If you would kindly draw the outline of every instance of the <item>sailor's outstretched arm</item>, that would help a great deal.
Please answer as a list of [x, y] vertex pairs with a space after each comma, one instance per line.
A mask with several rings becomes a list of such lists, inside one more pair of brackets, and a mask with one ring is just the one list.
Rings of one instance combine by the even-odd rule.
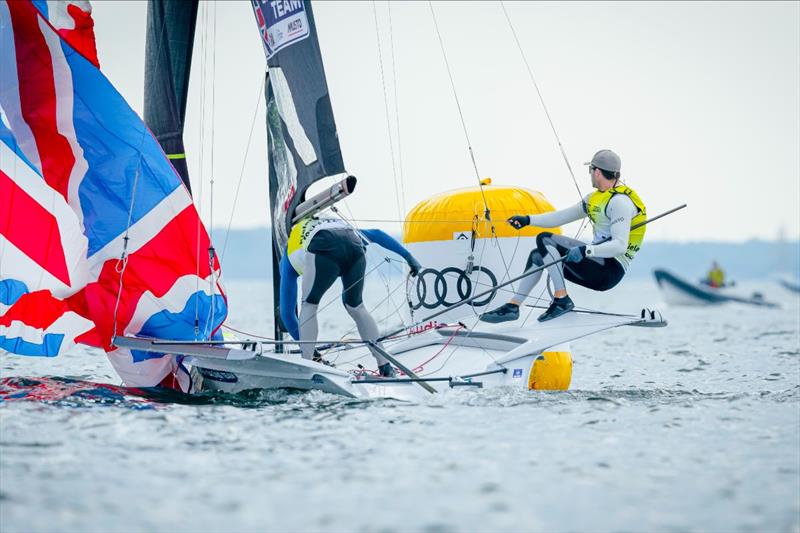
[[606, 213], [610, 220], [610, 230], [611, 239], [601, 244], [588, 245], [586, 249], [586, 255], [603, 258], [609, 258], [618, 256], [626, 252], [629, 238], [631, 223], [634, 216], [636, 216], [637, 210], [630, 198], [623, 194], [616, 194], [609, 202], [606, 209]]
[[280, 315], [284, 325], [287, 330], [295, 340], [300, 340], [299, 335], [299, 323], [296, 315], [297, 297], [297, 280], [299, 276], [288, 260], [288, 254], [284, 253], [279, 265], [280, 277]]
[[588, 199], [588, 196], [580, 202], [574, 205], [564, 209], [547, 213], [534, 215], [515, 215], [510, 217], [507, 222], [517, 229], [530, 225], [545, 228], [553, 228], [578, 220], [587, 216], [585, 208], [585, 204]]
[[557, 211], [534, 215], [529, 215], [530, 220], [529, 224], [532, 226], [546, 228], [554, 228], [583, 218], [587, 216], [584, 206], [584, 202], [582, 201], [574, 205]]
[[409, 265], [413, 274], [415, 275], [421, 267], [419, 263], [408, 250], [402, 244], [392, 237], [381, 230], [377, 229], [361, 229], [360, 232], [366, 239], [380, 246], [401, 256]]

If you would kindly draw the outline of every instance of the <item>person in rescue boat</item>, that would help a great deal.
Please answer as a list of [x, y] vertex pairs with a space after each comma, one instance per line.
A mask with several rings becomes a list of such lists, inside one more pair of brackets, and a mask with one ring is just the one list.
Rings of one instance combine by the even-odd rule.
[[[318, 333], [317, 311], [322, 296], [340, 276], [342, 280], [343, 288], [342, 299], [346, 310], [355, 322], [362, 340], [376, 341], [379, 336], [378, 326], [365, 307], [362, 299], [366, 266], [365, 246], [374, 243], [403, 257], [409, 266], [412, 276], [416, 276], [422, 266], [404, 246], [383, 231], [376, 229], [362, 229], [356, 230], [343, 220], [306, 217], [300, 220], [292, 227], [285, 252], [280, 262], [280, 315], [285, 327], [294, 339], [302, 341], [316, 341]], [[395, 377], [395, 371], [389, 362], [375, 348], [369, 347], [377, 361], [379, 374], [384, 377]], [[313, 342], [300, 345], [303, 358], [324, 362], [316, 350]], [[297, 293], [297, 278], [302, 276], [302, 299], [299, 321], [296, 315]]]
[[704, 281], [703, 279], [703, 283], [713, 288], [720, 288], [725, 286], [725, 274], [724, 272], [716, 261], [713, 261], [711, 268], [708, 272]]
[[[554, 298], [548, 309], [538, 317], [540, 323], [564, 315], [575, 307], [567, 293], [565, 279], [582, 286], [599, 291], [609, 290], [619, 283], [642, 243], [645, 232], [644, 225], [632, 231], [630, 227], [646, 219], [646, 207], [634, 190], [620, 183], [621, 159], [612, 150], [599, 150], [588, 164], [592, 185], [596, 190], [571, 207], [557, 211], [538, 215], [514, 215], [507, 222], [518, 229], [529, 225], [546, 228], [556, 227], [588, 216], [593, 226], [593, 244], [587, 244], [579, 240], [547, 232], [537, 235], [535, 249], [530, 253], [525, 270], [551, 263], [565, 256], [565, 259], [547, 268], [548, 274], [553, 283]], [[519, 317], [519, 307], [542, 276], [541, 271], [521, 279], [518, 290], [510, 302], [481, 316], [482, 321], [493, 323], [515, 320]]]

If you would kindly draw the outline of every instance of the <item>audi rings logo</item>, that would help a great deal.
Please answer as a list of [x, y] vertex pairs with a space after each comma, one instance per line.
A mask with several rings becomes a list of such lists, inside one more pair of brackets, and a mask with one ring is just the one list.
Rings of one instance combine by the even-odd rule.
[[[447, 267], [440, 271], [430, 268], [423, 269], [417, 277], [416, 288], [417, 303], [412, 305], [412, 309], [416, 310], [421, 308], [432, 309], [442, 306], [450, 306], [485, 291], [497, 284], [497, 279], [491, 270], [482, 266], [475, 266], [472, 272], [475, 281], [462, 269], [455, 267]], [[470, 303], [474, 307], [480, 307], [490, 302], [495, 295], [496, 291], [491, 291], [485, 297]]]

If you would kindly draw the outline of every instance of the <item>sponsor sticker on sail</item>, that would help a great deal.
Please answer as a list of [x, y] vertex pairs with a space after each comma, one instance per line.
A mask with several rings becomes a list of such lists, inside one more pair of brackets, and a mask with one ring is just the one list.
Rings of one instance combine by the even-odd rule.
[[303, 0], [251, 0], [267, 58], [268, 59], [282, 49], [306, 38], [310, 35], [310, 29]]

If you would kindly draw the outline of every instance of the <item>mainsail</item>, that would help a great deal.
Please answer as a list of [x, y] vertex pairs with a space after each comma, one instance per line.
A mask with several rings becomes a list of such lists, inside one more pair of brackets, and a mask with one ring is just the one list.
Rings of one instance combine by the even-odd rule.
[[[113, 344], [114, 335], [139, 335], [165, 339], [198, 340], [212, 338], [226, 316], [226, 302], [219, 282], [219, 263], [205, 253], [211, 244], [190, 197], [155, 138], [99, 69], [91, 34], [66, 34], [53, 24], [53, 14], [74, 13], [75, 2], [0, 2], [0, 349], [20, 355], [59, 356], [77, 343], [103, 348], [120, 376], [131, 386], [154, 386], [173, 375], [185, 390], [187, 374], [179, 374], [180, 358], [119, 348]], [[64, 26], [90, 28], [88, 11], [81, 11], [84, 23]]]
[[144, 120], [159, 142], [187, 188], [191, 191], [183, 141], [183, 137], [190, 72], [198, 6], [198, 0], [151, 0], [148, 4], [146, 46], [144, 110]]
[[251, 0], [267, 59], [268, 69], [266, 88], [271, 222], [273, 233], [273, 272], [275, 307], [279, 306], [278, 295], [277, 260], [282, 254], [287, 242], [293, 213], [298, 204], [304, 200], [306, 191], [311, 184], [320, 179], [345, 172], [328, 90], [314, 19], [310, 2], [297, 0]]
[[268, 61], [268, 79], [266, 88], [269, 159], [270, 201], [275, 242], [281, 250], [287, 243], [293, 210], [302, 200], [308, 187], [321, 178], [345, 172], [310, 3], [297, 0], [285, 1], [253, 0], [253, 5]]

